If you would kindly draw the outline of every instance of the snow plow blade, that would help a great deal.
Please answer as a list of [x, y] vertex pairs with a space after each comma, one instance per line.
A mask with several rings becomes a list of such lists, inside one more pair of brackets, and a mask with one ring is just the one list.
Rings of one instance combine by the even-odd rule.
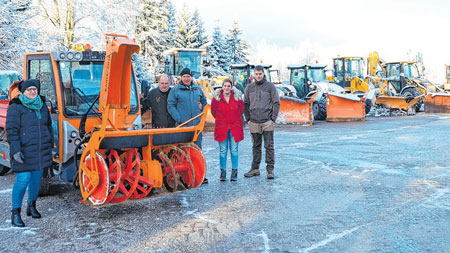
[[326, 121], [336, 122], [351, 121], [361, 121], [365, 120], [365, 108], [364, 99], [366, 99], [353, 94], [349, 94], [333, 93], [329, 92], [327, 96], [327, 116]]
[[450, 113], [450, 94], [446, 93], [431, 93], [426, 96], [424, 103], [424, 111], [427, 113]]
[[280, 109], [279, 114], [277, 119], [277, 123], [286, 124], [308, 124], [312, 125], [312, 109], [311, 105], [310, 100], [306, 101], [302, 99], [284, 96], [280, 96]]
[[417, 103], [424, 95], [421, 95], [414, 98], [408, 102], [406, 98], [407, 97], [389, 96], [381, 96], [376, 99], [375, 104], [377, 105], [381, 105], [386, 108], [391, 109], [397, 109], [401, 110], [406, 111], [411, 107]]

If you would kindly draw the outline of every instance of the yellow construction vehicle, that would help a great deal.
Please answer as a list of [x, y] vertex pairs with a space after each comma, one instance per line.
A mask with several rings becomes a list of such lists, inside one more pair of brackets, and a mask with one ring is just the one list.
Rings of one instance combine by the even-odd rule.
[[[159, 188], [165, 185], [168, 191], [176, 191], [180, 185], [187, 189], [199, 186], [204, 178], [206, 167], [202, 152], [194, 143], [204, 126], [205, 114], [197, 115], [202, 118], [197, 126], [156, 129], [141, 129], [141, 119], [138, 87], [131, 59], [133, 53], [138, 53], [139, 47], [135, 42], [122, 35], [106, 34], [106, 51], [65, 51], [28, 53], [24, 57], [24, 79], [40, 79], [41, 92], [47, 99], [47, 105], [51, 113], [54, 138], [53, 157], [53, 166], [44, 172], [44, 183], [41, 188], [56, 178], [70, 181], [81, 190], [82, 202], [89, 205], [102, 206], [108, 203], [118, 203], [130, 199], [139, 199], [148, 195], [153, 188]], [[9, 146], [3, 138], [0, 142], [0, 153], [4, 154], [0, 160], [1, 166], [9, 167]], [[6, 115], [8, 101], [1, 100], [0, 115]], [[18, 92], [17, 81], [10, 88], [10, 100]], [[4, 130], [4, 122], [0, 127]]]
[[179, 74], [183, 68], [188, 68], [192, 71], [194, 82], [203, 88], [203, 90], [208, 102], [207, 106], [205, 107], [207, 128], [211, 128], [214, 124], [215, 120], [210, 111], [211, 100], [213, 99], [215, 89], [221, 86], [221, 82], [226, 79], [228, 75], [214, 68], [208, 67], [209, 63], [207, 56], [207, 50], [198, 48], [174, 48], [164, 52], [165, 58], [165, 73], [172, 77], [171, 80], [173, 86], [181, 80]]
[[365, 103], [365, 110], [366, 114], [370, 112], [370, 110], [376, 99], [375, 95], [376, 91], [373, 84], [364, 80], [363, 68], [364, 68], [364, 57], [337, 57], [333, 59], [333, 68], [334, 66], [333, 76], [330, 80], [345, 89], [347, 93], [359, 95], [360, 97], [365, 96], [364, 105]]
[[[373, 84], [378, 90], [378, 96], [375, 102], [377, 106], [389, 109], [405, 111], [411, 113], [418, 112], [423, 104], [423, 98], [427, 92], [426, 86], [432, 87], [431, 83], [421, 78], [417, 66], [417, 62], [411, 61], [385, 62], [380, 58], [377, 52], [370, 52], [368, 59], [368, 75], [365, 79], [367, 83]], [[410, 111], [409, 108], [413, 108], [414, 112]]]

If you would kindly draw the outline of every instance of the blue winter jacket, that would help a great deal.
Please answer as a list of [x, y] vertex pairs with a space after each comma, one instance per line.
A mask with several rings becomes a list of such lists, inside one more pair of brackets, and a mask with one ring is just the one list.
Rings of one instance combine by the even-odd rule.
[[[45, 103], [45, 98], [41, 96], [44, 103], [40, 111], [41, 115], [41, 120], [38, 119], [36, 113], [32, 110], [24, 106], [18, 98], [15, 98], [10, 101], [7, 113], [6, 124], [7, 140], [10, 146], [11, 168], [12, 172], [24, 172], [44, 169], [51, 166], [52, 162], [52, 148], [53, 142], [52, 127], [50, 113]], [[22, 152], [24, 156], [24, 163], [18, 163], [13, 157], [13, 155], [18, 152]]]
[[[197, 85], [192, 83], [189, 87], [185, 85], [180, 83], [180, 84], [174, 86], [170, 91], [168, 98], [168, 111], [174, 120], [179, 124], [180, 124], [200, 114], [205, 107], [207, 103], [204, 93], [201, 87]], [[193, 126], [199, 124], [200, 120], [200, 117], [188, 123], [186, 126]], [[203, 105], [202, 106], [202, 110], [199, 109], [199, 104]]]

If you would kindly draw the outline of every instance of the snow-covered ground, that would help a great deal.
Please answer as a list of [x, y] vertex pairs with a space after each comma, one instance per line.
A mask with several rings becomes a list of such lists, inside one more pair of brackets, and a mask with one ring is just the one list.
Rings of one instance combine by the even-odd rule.
[[44, 217], [38, 221], [22, 215], [28, 227], [20, 229], [10, 227], [10, 199], [13, 176], [0, 177], [0, 200], [4, 203], [0, 208], [0, 252], [35, 251], [55, 251], [192, 252], [206, 251], [223, 252], [436, 252], [448, 252], [450, 237], [450, 143], [446, 140], [450, 134], [450, 118], [443, 115], [428, 115], [420, 113], [415, 116], [368, 118], [367, 122], [335, 123], [320, 122], [312, 126], [279, 126], [275, 133], [276, 166], [275, 180], [267, 181], [263, 165], [261, 176], [248, 179], [242, 177], [251, 164], [251, 140], [246, 128], [245, 140], [240, 144], [239, 178], [237, 182], [219, 182], [218, 144], [214, 142], [212, 133], [205, 133], [203, 146], [208, 167], [207, 176], [210, 183], [189, 191], [129, 202], [104, 208], [91, 208], [78, 203], [80, 195], [71, 185], [57, 184], [53, 187], [53, 195], [39, 199], [38, 208]]

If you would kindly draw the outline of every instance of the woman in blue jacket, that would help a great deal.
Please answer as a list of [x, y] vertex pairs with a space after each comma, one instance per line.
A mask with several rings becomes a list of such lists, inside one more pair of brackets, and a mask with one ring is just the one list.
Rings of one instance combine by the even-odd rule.
[[19, 84], [19, 90], [23, 93], [11, 100], [8, 108], [6, 122], [7, 140], [10, 146], [11, 170], [16, 173], [16, 180], [13, 187], [12, 194], [12, 211], [11, 222], [13, 226], [21, 227], [25, 226], [20, 214], [23, 198], [26, 190], [28, 187], [28, 197], [27, 216], [32, 216], [33, 219], [42, 217], [36, 208], [36, 202], [38, 195], [40, 184], [40, 180], [44, 169], [50, 167], [52, 163], [52, 147], [53, 139], [50, 113], [45, 103], [45, 98], [39, 95], [40, 89], [40, 81], [35, 79], [30, 79]]

